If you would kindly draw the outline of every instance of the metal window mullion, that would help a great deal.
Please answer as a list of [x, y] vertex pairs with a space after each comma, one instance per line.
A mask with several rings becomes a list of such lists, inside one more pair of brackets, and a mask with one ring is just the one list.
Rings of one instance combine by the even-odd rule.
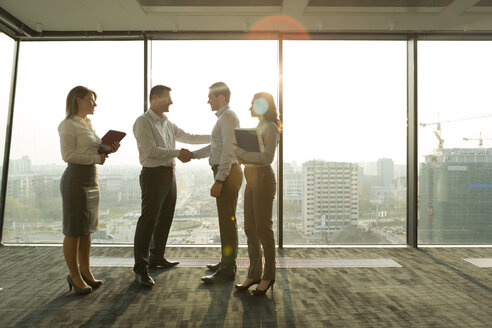
[[407, 132], [407, 245], [417, 249], [418, 245], [418, 227], [417, 223], [418, 217], [418, 200], [417, 195], [418, 189], [418, 120], [418, 116], [417, 73], [418, 64], [417, 59], [417, 37], [414, 33], [407, 41], [407, 117], [408, 121]]
[[3, 231], [5, 210], [7, 189], [7, 185], [9, 165], [10, 152], [12, 135], [12, 130], [15, 98], [17, 77], [18, 67], [18, 62], [20, 41], [16, 39], [15, 43], [13, 57], [13, 63], [11, 79], [11, 85], [9, 99], [8, 115], [6, 129], [5, 143], [1, 186], [0, 199], [0, 246], [3, 239]]
[[149, 68], [148, 61], [148, 56], [149, 58], [148, 51], [148, 39], [146, 35], [144, 35], [143, 45], [144, 49], [144, 68], [143, 66], [144, 74], [144, 99], [143, 104], [144, 102], [144, 107], [143, 112], [147, 111], [148, 105], [148, 96], [147, 98], [148, 90], [148, 71], [149, 73], [148, 66]]
[[[280, 136], [278, 151], [278, 159], [277, 163], [278, 167], [278, 194], [277, 198], [278, 214], [278, 247], [283, 248], [283, 191], [283, 131]], [[278, 101], [279, 113], [281, 122], [283, 122], [283, 40], [281, 36], [278, 41]]]

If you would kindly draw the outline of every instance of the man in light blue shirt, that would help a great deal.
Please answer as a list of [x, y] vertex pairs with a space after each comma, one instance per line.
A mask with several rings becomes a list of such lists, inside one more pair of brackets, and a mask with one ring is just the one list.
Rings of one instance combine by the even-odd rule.
[[214, 182], [210, 191], [211, 196], [216, 198], [218, 212], [221, 243], [221, 263], [207, 266], [210, 270], [215, 271], [212, 275], [205, 276], [201, 278], [205, 283], [213, 283], [235, 279], [238, 240], [236, 216], [236, 209], [239, 190], [241, 186], [243, 177], [242, 171], [237, 162], [234, 151], [234, 129], [239, 127], [239, 120], [235, 113], [229, 108], [230, 90], [224, 82], [218, 82], [209, 87], [208, 101], [212, 111], [216, 111], [217, 121], [212, 131], [211, 145], [193, 152], [193, 158], [203, 158], [209, 156], [209, 162], [214, 174]]

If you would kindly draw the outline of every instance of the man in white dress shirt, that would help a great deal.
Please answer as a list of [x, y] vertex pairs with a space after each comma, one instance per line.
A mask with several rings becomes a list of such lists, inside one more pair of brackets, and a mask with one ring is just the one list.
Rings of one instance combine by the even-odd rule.
[[200, 278], [206, 283], [213, 283], [231, 280], [235, 279], [238, 241], [236, 213], [238, 194], [243, 178], [242, 170], [235, 157], [234, 136], [234, 129], [239, 127], [239, 119], [229, 106], [230, 90], [224, 82], [218, 82], [209, 87], [208, 101], [212, 111], [216, 111], [217, 121], [212, 131], [211, 142], [209, 146], [193, 152], [193, 158], [203, 158], [209, 156], [209, 163], [212, 168], [215, 181], [210, 190], [211, 196], [216, 198], [218, 212], [221, 243], [221, 262], [216, 265], [208, 265], [209, 270], [216, 271], [210, 275]]
[[136, 227], [134, 242], [134, 251], [135, 261], [134, 270], [137, 282], [144, 287], [149, 287], [155, 284], [148, 272], [148, 266], [169, 267], [175, 266], [179, 262], [169, 262], [164, 257], [165, 249], [169, 232], [173, 219], [176, 201], [176, 184], [174, 172], [175, 161], [176, 157], [183, 162], [188, 162], [193, 155], [188, 149], [175, 149], [176, 141], [191, 144], [202, 144], [211, 142], [210, 135], [192, 135], [185, 132], [176, 125], [168, 120], [164, 113], [169, 111], [169, 106], [173, 103], [170, 94], [171, 88], [161, 85], [152, 87], [150, 94], [150, 109], [136, 119], [133, 130], [137, 143], [142, 170], [140, 176], [140, 184], [142, 193], [141, 214]]

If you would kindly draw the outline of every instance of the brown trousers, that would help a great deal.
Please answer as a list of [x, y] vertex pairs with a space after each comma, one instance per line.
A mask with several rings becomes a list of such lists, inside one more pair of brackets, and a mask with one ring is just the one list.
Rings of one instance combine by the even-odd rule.
[[[216, 201], [218, 212], [220, 236], [221, 240], [221, 269], [235, 269], [238, 245], [237, 223], [236, 216], [236, 210], [239, 190], [240, 190], [243, 178], [243, 174], [240, 165], [234, 163], [231, 167], [229, 174], [223, 183], [221, 193], [219, 197], [216, 197]], [[217, 173], [217, 165], [212, 168], [215, 177]]]
[[[276, 181], [274, 172], [270, 166], [255, 167], [253, 166], [246, 166], [244, 172], [247, 184], [245, 189], [244, 206], [245, 233], [247, 237], [249, 260], [250, 258], [250, 266], [248, 272], [248, 279], [258, 279], [271, 280], [275, 279], [275, 245], [272, 216], [273, 202], [276, 191]], [[263, 248], [265, 263], [262, 278], [262, 254], [261, 245]]]

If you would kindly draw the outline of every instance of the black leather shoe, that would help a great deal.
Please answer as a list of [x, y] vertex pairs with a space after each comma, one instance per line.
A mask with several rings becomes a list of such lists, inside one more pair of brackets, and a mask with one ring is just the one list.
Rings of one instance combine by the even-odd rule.
[[220, 263], [213, 265], [215, 264], [209, 264], [206, 266], [208, 270], [216, 272], [214, 271], [216, 271], [220, 268], [221, 262], [218, 262]]
[[235, 278], [235, 270], [229, 269], [221, 269], [210, 275], [209, 275], [201, 277], [201, 280], [205, 282], [206, 283], [219, 283], [229, 281], [233, 281]]
[[168, 268], [173, 267], [179, 264], [179, 262], [171, 262], [163, 258], [159, 260], [150, 260], [149, 262], [149, 266], [152, 267], [157, 267]]
[[151, 287], [156, 284], [155, 283], [151, 276], [150, 276], [148, 272], [140, 273], [135, 272], [135, 278], [138, 284], [143, 287]]

